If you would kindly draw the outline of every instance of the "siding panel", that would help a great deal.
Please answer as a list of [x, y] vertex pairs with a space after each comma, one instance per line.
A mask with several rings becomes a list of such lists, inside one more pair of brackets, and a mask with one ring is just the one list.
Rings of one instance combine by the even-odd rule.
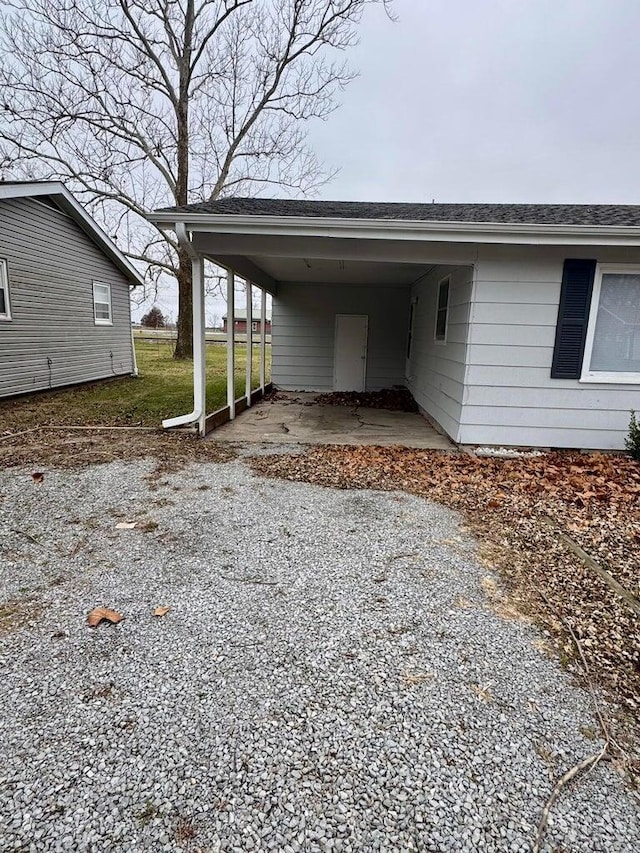
[[409, 287], [395, 286], [338, 285], [328, 284], [279, 282], [277, 295], [273, 300], [272, 378], [275, 385], [286, 390], [333, 391], [335, 324], [336, 314], [361, 314], [369, 316], [366, 390], [377, 390], [404, 383], [404, 364], [409, 306]]
[[[413, 286], [414, 316], [411, 355], [406, 367], [408, 375], [407, 383], [420, 407], [436, 420], [455, 441], [458, 437], [464, 392], [473, 272], [472, 267], [447, 267], [439, 266]], [[442, 343], [434, 341], [435, 315], [439, 281], [451, 274], [447, 342]]]
[[[536, 251], [521, 249], [521, 258], [490, 258], [487, 250], [477, 265], [475, 292], [468, 356], [467, 386], [461, 418], [460, 441], [471, 444], [529, 445], [575, 448], [622, 449], [628, 426], [630, 408], [640, 409], [640, 385], [591, 384], [572, 379], [551, 379], [551, 368], [564, 259], [575, 255], [571, 250], [541, 248]], [[601, 250], [600, 262], [640, 263], [640, 252], [615, 254], [615, 249]]]
[[[72, 219], [57, 209], [37, 200], [25, 198], [0, 201], [0, 257], [7, 260], [12, 317], [10, 322], [0, 322], [0, 397], [131, 373], [133, 369], [131, 342], [129, 283], [122, 273], [101, 251]], [[113, 326], [94, 325], [92, 284], [95, 279], [111, 284]]]

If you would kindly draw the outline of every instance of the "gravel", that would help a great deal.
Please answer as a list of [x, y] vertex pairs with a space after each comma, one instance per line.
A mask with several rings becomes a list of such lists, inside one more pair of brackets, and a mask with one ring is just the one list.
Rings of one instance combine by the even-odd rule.
[[[544, 651], [543, 637], [525, 620], [499, 617], [485, 597], [481, 580], [487, 577], [455, 512], [401, 493], [343, 491], [256, 478], [240, 460], [226, 464], [198, 464], [167, 476], [150, 462], [114, 463], [78, 471], [46, 472], [42, 485], [32, 483], [29, 471], [14, 469], [0, 473], [0, 642], [0, 849], [10, 851], [336, 851], [530, 851], [543, 806], [558, 775], [600, 747], [590, 699]], [[639, 801], [610, 763], [602, 763], [585, 779], [565, 789], [551, 814], [543, 851], [627, 853], [640, 848]], [[88, 629], [85, 615], [95, 606], [112, 606], [126, 617], [120, 624]], [[150, 615], [159, 604], [172, 607], [164, 618]], [[122, 520], [139, 522], [135, 529], [116, 529]]]

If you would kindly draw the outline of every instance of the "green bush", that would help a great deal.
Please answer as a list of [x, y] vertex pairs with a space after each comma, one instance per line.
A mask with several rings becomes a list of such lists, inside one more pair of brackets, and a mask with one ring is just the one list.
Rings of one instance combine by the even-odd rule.
[[629, 426], [629, 432], [628, 436], [625, 440], [625, 446], [631, 455], [635, 460], [640, 461], [640, 424], [636, 418], [636, 412], [631, 409], [631, 416]]

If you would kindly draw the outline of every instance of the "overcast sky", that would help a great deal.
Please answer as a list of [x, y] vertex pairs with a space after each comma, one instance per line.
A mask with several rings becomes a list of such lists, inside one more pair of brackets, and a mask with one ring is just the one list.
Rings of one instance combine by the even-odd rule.
[[361, 200], [472, 202], [640, 202], [640, 41], [640, 0], [395, 0], [398, 23], [390, 23], [380, 8], [370, 8], [362, 24], [360, 45], [349, 56], [360, 77], [343, 93], [342, 106], [325, 124], [314, 125], [310, 134], [316, 150], [326, 161], [342, 168], [338, 177], [322, 190], [322, 197]]
[[[640, 203], [640, 0], [395, 0], [398, 21], [392, 24], [379, 6], [367, 9], [360, 31], [360, 45], [349, 53], [350, 64], [361, 73], [342, 95], [340, 108], [326, 121], [310, 125], [310, 139], [317, 153], [328, 165], [341, 168], [338, 176], [321, 190], [320, 198], [382, 201]], [[219, 299], [208, 306], [208, 314], [225, 312]], [[169, 308], [173, 297], [167, 293], [162, 303]]]

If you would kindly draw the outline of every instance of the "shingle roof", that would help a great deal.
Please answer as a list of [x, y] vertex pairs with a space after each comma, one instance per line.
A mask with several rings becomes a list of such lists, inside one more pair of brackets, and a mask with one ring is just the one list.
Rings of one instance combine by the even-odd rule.
[[513, 204], [453, 204], [385, 203], [269, 199], [261, 198], [226, 198], [214, 201], [162, 209], [158, 212], [263, 216], [320, 217], [334, 218], [479, 223], [604, 226], [640, 226], [640, 205]]

